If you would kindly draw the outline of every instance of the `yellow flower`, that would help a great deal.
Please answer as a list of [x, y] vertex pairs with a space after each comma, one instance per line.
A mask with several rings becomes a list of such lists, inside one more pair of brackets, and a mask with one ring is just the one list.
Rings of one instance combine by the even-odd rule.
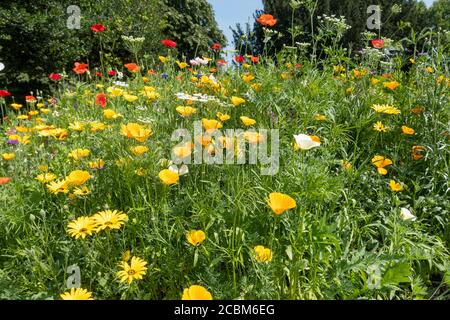
[[378, 121], [373, 125], [374, 130], [380, 132], [386, 132], [386, 128], [382, 122]]
[[17, 111], [18, 110], [21, 108], [22, 108], [23, 105], [22, 104], [12, 103], [10, 106], [15, 110]]
[[255, 83], [251, 85], [251, 88], [254, 90], [259, 92], [261, 90], [262, 86], [262, 85], [258, 83]]
[[354, 91], [354, 87], [350, 87], [346, 89], [346, 93], [349, 94], [350, 94]]
[[246, 74], [248, 75], [243, 75], [242, 78], [244, 82], [248, 83], [254, 80], [256, 78], [251, 74]]
[[138, 98], [137, 96], [129, 94], [124, 94], [123, 97], [127, 102], [133, 102], [137, 100]]
[[42, 183], [47, 183], [51, 182], [56, 179], [56, 175], [52, 173], [42, 173], [44, 174], [39, 174], [35, 179], [38, 181]]
[[375, 78], [373, 76], [370, 80], [372, 85], [375, 85], [379, 83], [381, 81]]
[[47, 172], [49, 168], [49, 166], [45, 164], [41, 164], [43, 165], [40, 165], [36, 168], [39, 168], [37, 169], [43, 172]]
[[83, 239], [87, 236], [92, 235], [93, 232], [95, 228], [95, 224], [93, 219], [92, 218], [83, 216], [76, 219], [68, 223], [68, 233], [76, 239], [82, 238]]
[[244, 133], [244, 139], [250, 143], [253, 144], [257, 144], [264, 140], [264, 135], [260, 134], [261, 133], [251, 131], [247, 131], [245, 132]]
[[159, 56], [159, 60], [164, 64], [170, 59], [168, 58], [163, 56]]
[[375, 104], [371, 107], [375, 112], [380, 113], [382, 113], [392, 115], [400, 114], [401, 112], [400, 110], [393, 106], [388, 105], [384, 104], [383, 105]]
[[325, 121], [327, 119], [325, 115], [320, 114], [316, 114], [314, 117], [315, 120], [318, 121]]
[[163, 169], [158, 175], [158, 176], [165, 185], [170, 185], [177, 184], [179, 181], [179, 174], [176, 172], [172, 171], [168, 169]]
[[259, 262], [270, 262], [272, 259], [272, 251], [268, 248], [263, 247], [265, 246], [259, 245], [254, 247], [255, 259]]
[[131, 251], [129, 250], [125, 250], [127, 251], [123, 252], [122, 257], [122, 261], [127, 262], [130, 260], [131, 256]]
[[80, 186], [87, 182], [91, 177], [88, 171], [76, 170], [74, 171], [73, 171], [67, 176], [66, 181], [69, 187], [74, 186]]
[[123, 116], [121, 114], [117, 114], [114, 110], [110, 109], [105, 109], [103, 112], [104, 117], [109, 120], [117, 119], [118, 118]]
[[90, 123], [91, 128], [91, 132], [95, 132], [105, 130], [107, 127], [104, 123], [96, 121], [94, 121]]
[[216, 115], [218, 119], [219, 117], [219, 120], [223, 122], [227, 121], [231, 118], [230, 115], [221, 113], [222, 112], [217, 112], [217, 114]]
[[73, 130], [74, 131], [83, 131], [84, 129], [84, 123], [83, 123], [79, 121], [74, 121], [74, 122], [69, 124], [69, 129]]
[[83, 188], [75, 188], [73, 192], [73, 194], [77, 196], [82, 196], [80, 197], [90, 195], [92, 192], [85, 186], [81, 187]]
[[142, 177], [146, 175], [147, 174], [147, 170], [141, 167], [137, 169], [134, 172], [136, 175]]
[[73, 150], [69, 153], [69, 157], [75, 159], [73, 160], [78, 160], [89, 156], [90, 154], [90, 150], [88, 149], [83, 149], [79, 148]]
[[130, 123], [126, 125], [122, 125], [121, 130], [121, 134], [128, 137], [128, 138], [132, 138], [140, 142], [145, 142], [152, 134], [151, 128], [147, 128], [136, 123]]
[[105, 162], [101, 159], [96, 159], [98, 160], [88, 162], [88, 166], [92, 169], [94, 169], [99, 170], [104, 168], [105, 166]]
[[118, 97], [123, 95], [124, 94], [124, 90], [120, 88], [114, 87], [109, 87], [107, 90], [108, 93], [110, 93], [110, 96], [114, 97]]
[[403, 126], [401, 127], [403, 134], [410, 135], [414, 135], [415, 132], [414, 129], [406, 126]]
[[333, 72], [336, 73], [341, 73], [345, 71], [345, 68], [344, 67], [340, 65], [335, 65], [337, 66], [333, 66]]
[[68, 291], [60, 295], [60, 297], [64, 300], [94, 300], [92, 297], [92, 293], [87, 291], [86, 289], [78, 288], [71, 288], [70, 291]]
[[296, 207], [296, 201], [288, 195], [282, 193], [274, 192], [269, 194], [268, 204], [273, 211], [276, 215], [280, 215], [286, 211], [288, 210]]
[[375, 155], [372, 159], [371, 161], [374, 166], [376, 167], [379, 174], [383, 175], [387, 174], [387, 170], [384, 168], [394, 163], [389, 159], [379, 155]]
[[182, 297], [182, 300], [213, 300], [212, 294], [205, 288], [199, 285], [193, 285], [188, 288], [184, 289]]
[[256, 120], [250, 118], [245, 116], [241, 116], [240, 118], [244, 125], [247, 126], [252, 126], [252, 125], [256, 124]]
[[147, 267], [146, 268], [147, 262], [140, 258], [135, 256], [133, 256], [130, 263], [123, 261], [120, 262], [119, 265], [123, 270], [117, 272], [117, 276], [119, 277], [121, 282], [125, 282], [126, 280], [130, 284], [133, 280], [142, 279], [146, 273]]
[[389, 185], [392, 191], [398, 192], [403, 190], [403, 186], [399, 183], [393, 180], [390, 180]]
[[182, 69], [187, 68], [185, 67], [189, 66], [189, 64], [185, 62], [181, 62], [177, 60], [176, 62], [179, 68]]
[[394, 90], [401, 85], [400, 84], [400, 83], [396, 81], [392, 81], [390, 82], [384, 82], [383, 85], [385, 87], [391, 89], [389, 90]]
[[108, 229], [112, 230], [113, 229], [120, 229], [123, 224], [128, 220], [128, 215], [120, 211], [116, 210], [110, 211], [112, 210], [104, 210], [106, 211], [101, 211], [95, 214], [92, 218], [96, 226], [96, 231], [98, 232], [102, 230]]
[[39, 114], [39, 111], [33, 110], [27, 113], [29, 114], [27, 115], [34, 116]]
[[426, 66], [426, 71], [429, 73], [434, 73], [434, 69], [432, 67], [428, 66], [427, 68]]
[[16, 155], [14, 154], [16, 153], [4, 153], [3, 152], [2, 157], [5, 161], [10, 161], [14, 159]]
[[214, 130], [222, 128], [222, 123], [216, 120], [212, 119], [207, 119], [203, 118], [202, 120], [202, 124], [205, 130], [209, 131], [210, 130], [214, 131]]
[[358, 70], [359, 69], [354, 69], [353, 72], [354, 76], [357, 77], [361, 77], [367, 74], [367, 70], [366, 69], [362, 69]]
[[246, 103], [246, 100], [242, 98], [234, 96], [231, 97], [231, 102], [234, 106], [238, 106], [242, 104]]
[[196, 246], [202, 243], [206, 238], [206, 237], [205, 233], [201, 230], [190, 230], [186, 235], [187, 241], [194, 246]]
[[177, 112], [183, 117], [188, 117], [197, 112], [197, 109], [192, 107], [186, 106], [178, 106], [176, 109]]
[[341, 163], [344, 169], [349, 170], [352, 168], [352, 164], [347, 160], [342, 160]]
[[53, 181], [46, 185], [47, 189], [51, 192], [55, 194], [64, 193], [68, 193], [69, 191], [69, 186], [66, 180], [61, 180], [59, 181]]
[[137, 146], [133, 147], [130, 147], [130, 150], [136, 155], [141, 155], [149, 151], [149, 148], [145, 146]]
[[18, 114], [17, 119], [22, 120], [27, 120], [30, 118], [26, 115], [19, 115]]
[[[175, 156], [179, 158], [183, 158], [187, 157], [191, 155], [192, 151], [194, 145], [192, 143], [188, 142], [180, 146], [174, 147], [172, 151]], [[202, 139], [202, 143], [203, 145], [203, 141]], [[202, 137], [205, 138], [207, 137]]]

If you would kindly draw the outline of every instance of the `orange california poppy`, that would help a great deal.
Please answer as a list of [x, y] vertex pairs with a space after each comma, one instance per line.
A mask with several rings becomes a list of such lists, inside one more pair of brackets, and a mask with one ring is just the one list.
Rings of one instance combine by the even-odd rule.
[[11, 178], [7, 177], [0, 177], [0, 185], [3, 185], [9, 183], [11, 180]]
[[139, 72], [140, 69], [138, 65], [134, 63], [130, 63], [123, 65], [131, 72]]
[[277, 21], [278, 20], [274, 18], [273, 15], [269, 14], [263, 14], [258, 18], [256, 20], [257, 22], [264, 26], [268, 26], [272, 27], [276, 25]]
[[88, 64], [78, 63], [80, 62], [75, 62], [75, 67], [73, 69], [74, 72], [78, 74], [83, 74], [87, 72], [88, 70]]

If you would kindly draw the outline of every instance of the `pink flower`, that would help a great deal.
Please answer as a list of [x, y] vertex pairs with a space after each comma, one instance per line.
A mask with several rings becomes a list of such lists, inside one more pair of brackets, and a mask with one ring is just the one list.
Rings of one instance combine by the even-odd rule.
[[50, 79], [54, 81], [57, 81], [61, 79], [63, 77], [59, 74], [51, 73], [49, 76]]

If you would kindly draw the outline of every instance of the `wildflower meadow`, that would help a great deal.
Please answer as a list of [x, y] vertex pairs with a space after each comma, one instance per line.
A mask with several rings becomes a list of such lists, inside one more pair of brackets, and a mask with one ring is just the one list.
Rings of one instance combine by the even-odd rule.
[[[133, 58], [115, 65], [102, 49], [109, 26], [106, 22], [83, 26], [98, 43], [99, 64], [95, 65], [81, 57], [67, 69], [55, 70], [47, 75], [51, 91], [30, 91], [22, 100], [13, 95], [9, 87], [0, 87], [0, 105], [4, 114], [1, 126], [0, 155], [0, 299], [89, 299], [200, 300], [242, 299], [246, 300], [385, 299], [448, 299], [450, 295], [449, 225], [450, 107], [450, 32], [446, 30], [427, 30], [396, 41], [370, 30], [363, 32], [365, 46], [357, 54], [339, 43], [349, 28], [345, 17], [321, 15], [310, 43], [295, 43], [273, 54], [270, 48], [279, 35], [273, 29], [279, 23], [275, 14], [267, 11], [254, 19], [266, 35], [263, 54], [227, 52], [221, 43], [209, 43], [207, 54], [190, 57], [179, 49], [175, 39], [158, 39], [163, 54], [149, 57], [138, 52], [145, 39], [122, 34]], [[403, 47], [413, 48], [408, 54], [394, 50]], [[417, 44], [425, 36], [427, 41], [419, 48]], [[292, 2], [292, 11], [298, 10], [297, 1]]]

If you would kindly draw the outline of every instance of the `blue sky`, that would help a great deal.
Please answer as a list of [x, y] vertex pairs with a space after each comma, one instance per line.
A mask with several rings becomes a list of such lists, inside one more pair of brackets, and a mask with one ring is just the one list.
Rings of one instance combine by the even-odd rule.
[[[252, 20], [253, 14], [257, 9], [263, 9], [262, 0], [207, 0], [212, 4], [215, 11], [216, 18], [218, 22], [220, 27], [226, 36], [229, 42], [229, 47], [231, 47], [232, 37], [232, 33], [229, 28], [230, 26], [234, 27], [236, 23], [240, 23], [243, 25], [250, 20]], [[423, 0], [428, 6], [432, 4], [434, 0]]]

